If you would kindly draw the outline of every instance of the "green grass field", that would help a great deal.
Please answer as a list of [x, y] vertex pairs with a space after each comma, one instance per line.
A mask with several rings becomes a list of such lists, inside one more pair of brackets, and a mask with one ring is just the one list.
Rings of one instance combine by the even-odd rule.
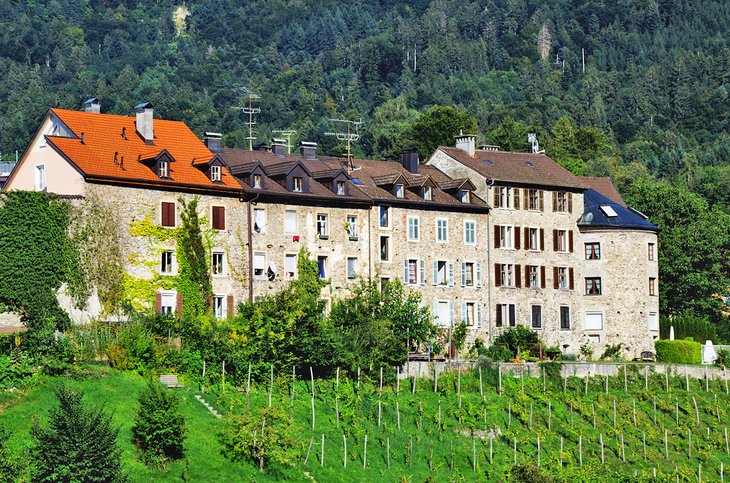
[[[478, 375], [469, 371], [440, 376], [436, 393], [433, 380], [401, 380], [400, 385], [386, 384], [380, 393], [379, 382], [362, 379], [360, 384], [342, 375], [338, 385], [334, 379], [315, 380], [315, 418], [312, 430], [311, 382], [298, 380], [294, 386], [294, 402], [292, 407], [290, 374], [275, 378], [271, 402], [291, 412], [299, 434], [298, 459], [289, 465], [271, 465], [261, 474], [252, 463], [232, 463], [222, 455], [219, 434], [226, 420], [213, 417], [194, 397], [198, 388], [178, 388], [189, 427], [185, 460], [151, 470], [140, 462], [130, 436], [139, 391], [145, 382], [138, 374], [96, 368], [97, 377], [75, 380], [57, 377], [43, 379], [26, 393], [4, 394], [1, 400], [0, 424], [12, 431], [8, 449], [25, 455], [30, 443], [29, 433], [35, 419], [43, 420], [55, 402], [52, 390], [64, 381], [84, 391], [87, 403], [108, 405], [121, 429], [120, 437], [126, 470], [132, 481], [182, 480], [187, 469], [190, 481], [308, 481], [427, 481], [504, 481], [514, 472], [514, 461], [540, 467], [540, 472], [564, 481], [676, 481], [697, 481], [700, 471], [703, 481], [720, 481], [721, 466], [730, 464], [726, 434], [730, 396], [723, 381], [710, 381], [706, 391], [704, 381], [690, 380], [689, 392], [683, 377], [669, 379], [670, 389], [666, 390], [664, 376], [651, 375], [646, 390], [643, 372], [630, 369], [625, 390], [623, 377], [609, 378], [608, 394], [603, 377], [585, 380], [570, 378], [564, 383], [560, 378], [524, 379], [504, 377], [500, 396], [496, 374], [484, 372], [481, 392]], [[206, 393], [205, 398], [223, 414], [246, 411], [246, 394], [232, 385]], [[269, 382], [253, 385], [249, 404], [252, 409], [268, 405]], [[345, 437], [347, 442], [347, 460], [343, 458]]]

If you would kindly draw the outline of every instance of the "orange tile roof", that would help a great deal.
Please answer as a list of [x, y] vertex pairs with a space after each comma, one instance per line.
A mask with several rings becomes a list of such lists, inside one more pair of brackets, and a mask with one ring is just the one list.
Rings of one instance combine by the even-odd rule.
[[[56, 109], [51, 111], [76, 137], [47, 136], [48, 142], [83, 172], [86, 178], [124, 182], [125, 181], [155, 185], [155, 187], [185, 185], [196, 188], [204, 188], [240, 192], [241, 186], [226, 169], [222, 170], [221, 183], [213, 183], [205, 172], [199, 168], [202, 160], [209, 161], [214, 155], [183, 122], [154, 119], [154, 143], [149, 145], [136, 133], [135, 117]], [[170, 179], [161, 179], [150, 166], [139, 159], [153, 159], [164, 150], [175, 160], [170, 163]], [[124, 127], [126, 139], [121, 135]]]

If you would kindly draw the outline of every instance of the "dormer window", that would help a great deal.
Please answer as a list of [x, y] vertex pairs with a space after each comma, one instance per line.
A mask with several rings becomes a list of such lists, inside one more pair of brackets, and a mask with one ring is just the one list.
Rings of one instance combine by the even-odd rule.
[[296, 192], [302, 192], [302, 190], [303, 182], [302, 177], [294, 177], [293, 180], [293, 191]]
[[459, 197], [461, 202], [466, 204], [470, 203], [470, 196], [471, 192], [468, 190], [460, 190], [460, 197]]
[[432, 187], [428, 186], [424, 186], [423, 189], [423, 199], [427, 201], [431, 201], [432, 199]]
[[261, 189], [261, 175], [259, 174], [253, 174], [252, 180], [252, 184], [253, 188], [257, 189]]
[[159, 168], [158, 173], [160, 178], [169, 178], [169, 162], [165, 160], [160, 160], [159, 163]]
[[405, 194], [404, 185], [402, 184], [396, 184], [395, 189], [395, 194], [397, 198], [404, 198], [404, 192]]
[[336, 184], [336, 194], [344, 196], [346, 193], [345, 185], [345, 181], [337, 181]]
[[216, 182], [220, 182], [221, 180], [221, 167], [217, 165], [213, 165], [210, 169], [210, 175], [211, 181]]

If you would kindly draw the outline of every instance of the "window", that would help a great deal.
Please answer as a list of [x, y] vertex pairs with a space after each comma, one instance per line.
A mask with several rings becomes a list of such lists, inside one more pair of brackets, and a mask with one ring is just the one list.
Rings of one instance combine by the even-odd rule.
[[514, 283], [513, 273], [514, 267], [512, 264], [498, 264], [499, 270], [497, 274], [497, 278], [498, 286], [513, 287]]
[[226, 317], [225, 296], [221, 295], [214, 295], [212, 300], [213, 304], [213, 312], [215, 317], [220, 319]]
[[317, 233], [320, 238], [328, 238], [328, 214], [317, 214]]
[[171, 202], [161, 202], [161, 225], [164, 227], [175, 227], [176, 222], [175, 217], [175, 203]]
[[262, 178], [260, 174], [253, 174], [253, 182], [252, 184], [253, 188], [257, 189], [261, 189], [262, 185]]
[[600, 335], [596, 334], [589, 334], [587, 338], [588, 338], [588, 341], [592, 344], [596, 344], [600, 343], [601, 338]]
[[561, 290], [568, 290], [568, 271], [566, 267], [557, 267], [557, 288]]
[[213, 229], [218, 230], [225, 230], [225, 207], [217, 206], [212, 206], [212, 225]]
[[462, 262], [462, 286], [473, 287], [475, 284], [476, 276], [475, 269], [475, 263], [471, 262]]
[[319, 279], [328, 279], [328, 256], [317, 256], [318, 274]]
[[468, 245], [474, 245], [476, 242], [476, 222], [468, 220], [464, 222], [464, 243]]
[[461, 189], [459, 198], [461, 202], [462, 203], [466, 204], [470, 203], [470, 196], [471, 192], [468, 190], [462, 190]]
[[450, 325], [451, 317], [451, 313], [450, 302], [446, 301], [438, 301], [436, 304], [436, 308], [435, 312], [436, 316], [436, 324], [442, 327], [447, 327]]
[[212, 252], [211, 262], [212, 274], [215, 275], [224, 275], [224, 252]]
[[397, 198], [404, 198], [404, 192], [405, 194], [404, 185], [400, 184], [397, 184], [395, 187], [395, 193]]
[[211, 181], [216, 182], [220, 182], [221, 180], [221, 166], [217, 165], [212, 165], [210, 171]]
[[542, 329], [542, 307], [539, 305], [531, 305], [531, 325], [533, 329]]
[[294, 177], [293, 180], [293, 191], [296, 192], [302, 192], [302, 190], [303, 182], [302, 177]]
[[449, 263], [447, 261], [439, 260], [434, 262], [434, 285], [440, 285], [447, 286], [450, 282], [448, 274]]
[[357, 276], [357, 258], [351, 257], [347, 259], [347, 278], [351, 280], [356, 278]]
[[560, 329], [566, 329], [564, 330], [570, 329], [570, 308], [567, 306], [560, 306], [559, 312], [560, 322]]
[[612, 206], [608, 205], [600, 205], [600, 209], [606, 217], [611, 218], [617, 217], [618, 215]]
[[419, 218], [415, 217], [407, 217], [407, 239], [410, 241], [420, 241], [420, 233]]
[[538, 228], [527, 228], [527, 248], [530, 250], [538, 250]]
[[346, 194], [346, 188], [345, 181], [337, 181], [336, 184], [336, 194], [341, 196]]
[[432, 199], [432, 187], [428, 186], [424, 186], [423, 191], [423, 196], [424, 200], [431, 201]]
[[46, 191], [47, 187], [46, 182], [46, 173], [44, 164], [40, 164], [35, 166], [35, 181], [34, 185], [35, 187], [35, 191]]
[[569, 212], [570, 210], [569, 202], [570, 198], [568, 192], [553, 192], [553, 211], [558, 212]]
[[160, 292], [160, 314], [174, 314], [176, 305], [177, 298], [177, 294], [174, 292]]
[[592, 242], [590, 243], [585, 243], [585, 256], [586, 260], [598, 260], [601, 258], [600, 249], [600, 243], [596, 242]]
[[649, 312], [648, 317], [648, 327], [650, 331], [659, 332], [659, 323], [658, 314], [655, 312]]
[[414, 259], [408, 259], [405, 263], [405, 282], [409, 284], [418, 284], [418, 260]]
[[600, 312], [586, 312], [585, 317], [585, 330], [599, 331], [603, 329], [603, 314]]
[[387, 228], [390, 226], [389, 223], [389, 212], [390, 208], [386, 206], [380, 206], [380, 214], [379, 219], [380, 227], [383, 228]]
[[285, 278], [288, 280], [297, 279], [297, 268], [298, 260], [296, 254], [285, 254], [285, 264], [284, 268], [285, 272]]
[[567, 235], [567, 230], [556, 230], [556, 238], [557, 244], [556, 242], [555, 250], [561, 252], [567, 252], [568, 245], [567, 240], [568, 236]]
[[292, 234], [296, 233], [297, 229], [297, 212], [293, 210], [285, 210], [285, 218], [284, 229], [285, 233]]
[[501, 225], [499, 228], [499, 247], [509, 249], [514, 248], [513, 241], [513, 233], [514, 227], [510, 226]]
[[253, 213], [253, 221], [254, 227], [253, 225], [254, 232], [259, 233], [265, 233], [266, 217], [266, 211], [262, 208], [254, 208]]
[[542, 191], [535, 189], [528, 189], [528, 209], [532, 211], [540, 211], [540, 201], [542, 197]]
[[465, 323], [468, 326], [474, 326], [477, 321], [481, 322], [478, 312], [477, 303], [471, 301], [467, 301], [462, 304], [461, 311], [462, 309], [461, 317], [461, 321]]
[[649, 295], [652, 296], [656, 296], [656, 278], [651, 277], [650, 279], [649, 277]]
[[601, 277], [587, 277], [585, 280], [585, 291], [586, 295], [601, 295]]
[[358, 235], [358, 230], [357, 215], [347, 215], [346, 229], [349, 239], [357, 239]]
[[649, 243], [648, 246], [648, 260], [651, 261], [655, 261], [655, 244], [653, 243]]
[[161, 253], [161, 257], [160, 272], [162, 274], [169, 274], [173, 273], [173, 250], [166, 250]]
[[436, 242], [447, 243], [448, 241], [448, 220], [444, 219], [436, 219]]
[[159, 169], [158, 174], [160, 178], [168, 178], [169, 176], [169, 162], [167, 161], [161, 160], [160, 162], [159, 160], [158, 171]]
[[380, 236], [380, 261], [390, 261], [390, 236]]
[[529, 265], [527, 266], [528, 282], [528, 287], [536, 289], [540, 288], [539, 267], [537, 266]]
[[254, 271], [254, 277], [258, 278], [262, 278], [265, 276], [266, 268], [266, 254], [263, 252], [254, 252], [254, 261], [253, 265]]
[[495, 323], [496, 327], [501, 327], [507, 324], [511, 327], [516, 327], [516, 312], [514, 304], [496, 304], [496, 316]]
[[498, 207], [505, 208], [512, 208], [512, 187], [498, 187], [497, 196], [495, 200]]

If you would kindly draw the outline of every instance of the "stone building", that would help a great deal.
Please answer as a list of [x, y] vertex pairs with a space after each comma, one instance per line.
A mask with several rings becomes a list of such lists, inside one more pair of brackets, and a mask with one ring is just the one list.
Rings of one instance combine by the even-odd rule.
[[475, 136], [463, 135], [457, 138], [457, 147], [440, 147], [426, 162], [450, 176], [470, 178], [476, 187], [476, 194], [490, 202], [488, 254], [489, 285], [488, 294], [490, 338], [509, 327], [521, 324], [538, 331], [547, 344], [560, 346], [563, 352], [577, 354], [583, 344], [599, 356], [608, 345], [622, 343], [630, 357], [637, 357], [641, 351], [652, 350], [654, 338], [658, 338], [658, 314], [656, 245], [658, 228], [647, 221], [645, 216], [626, 206], [609, 179], [577, 177], [543, 154], [502, 152], [495, 149], [476, 149]]

